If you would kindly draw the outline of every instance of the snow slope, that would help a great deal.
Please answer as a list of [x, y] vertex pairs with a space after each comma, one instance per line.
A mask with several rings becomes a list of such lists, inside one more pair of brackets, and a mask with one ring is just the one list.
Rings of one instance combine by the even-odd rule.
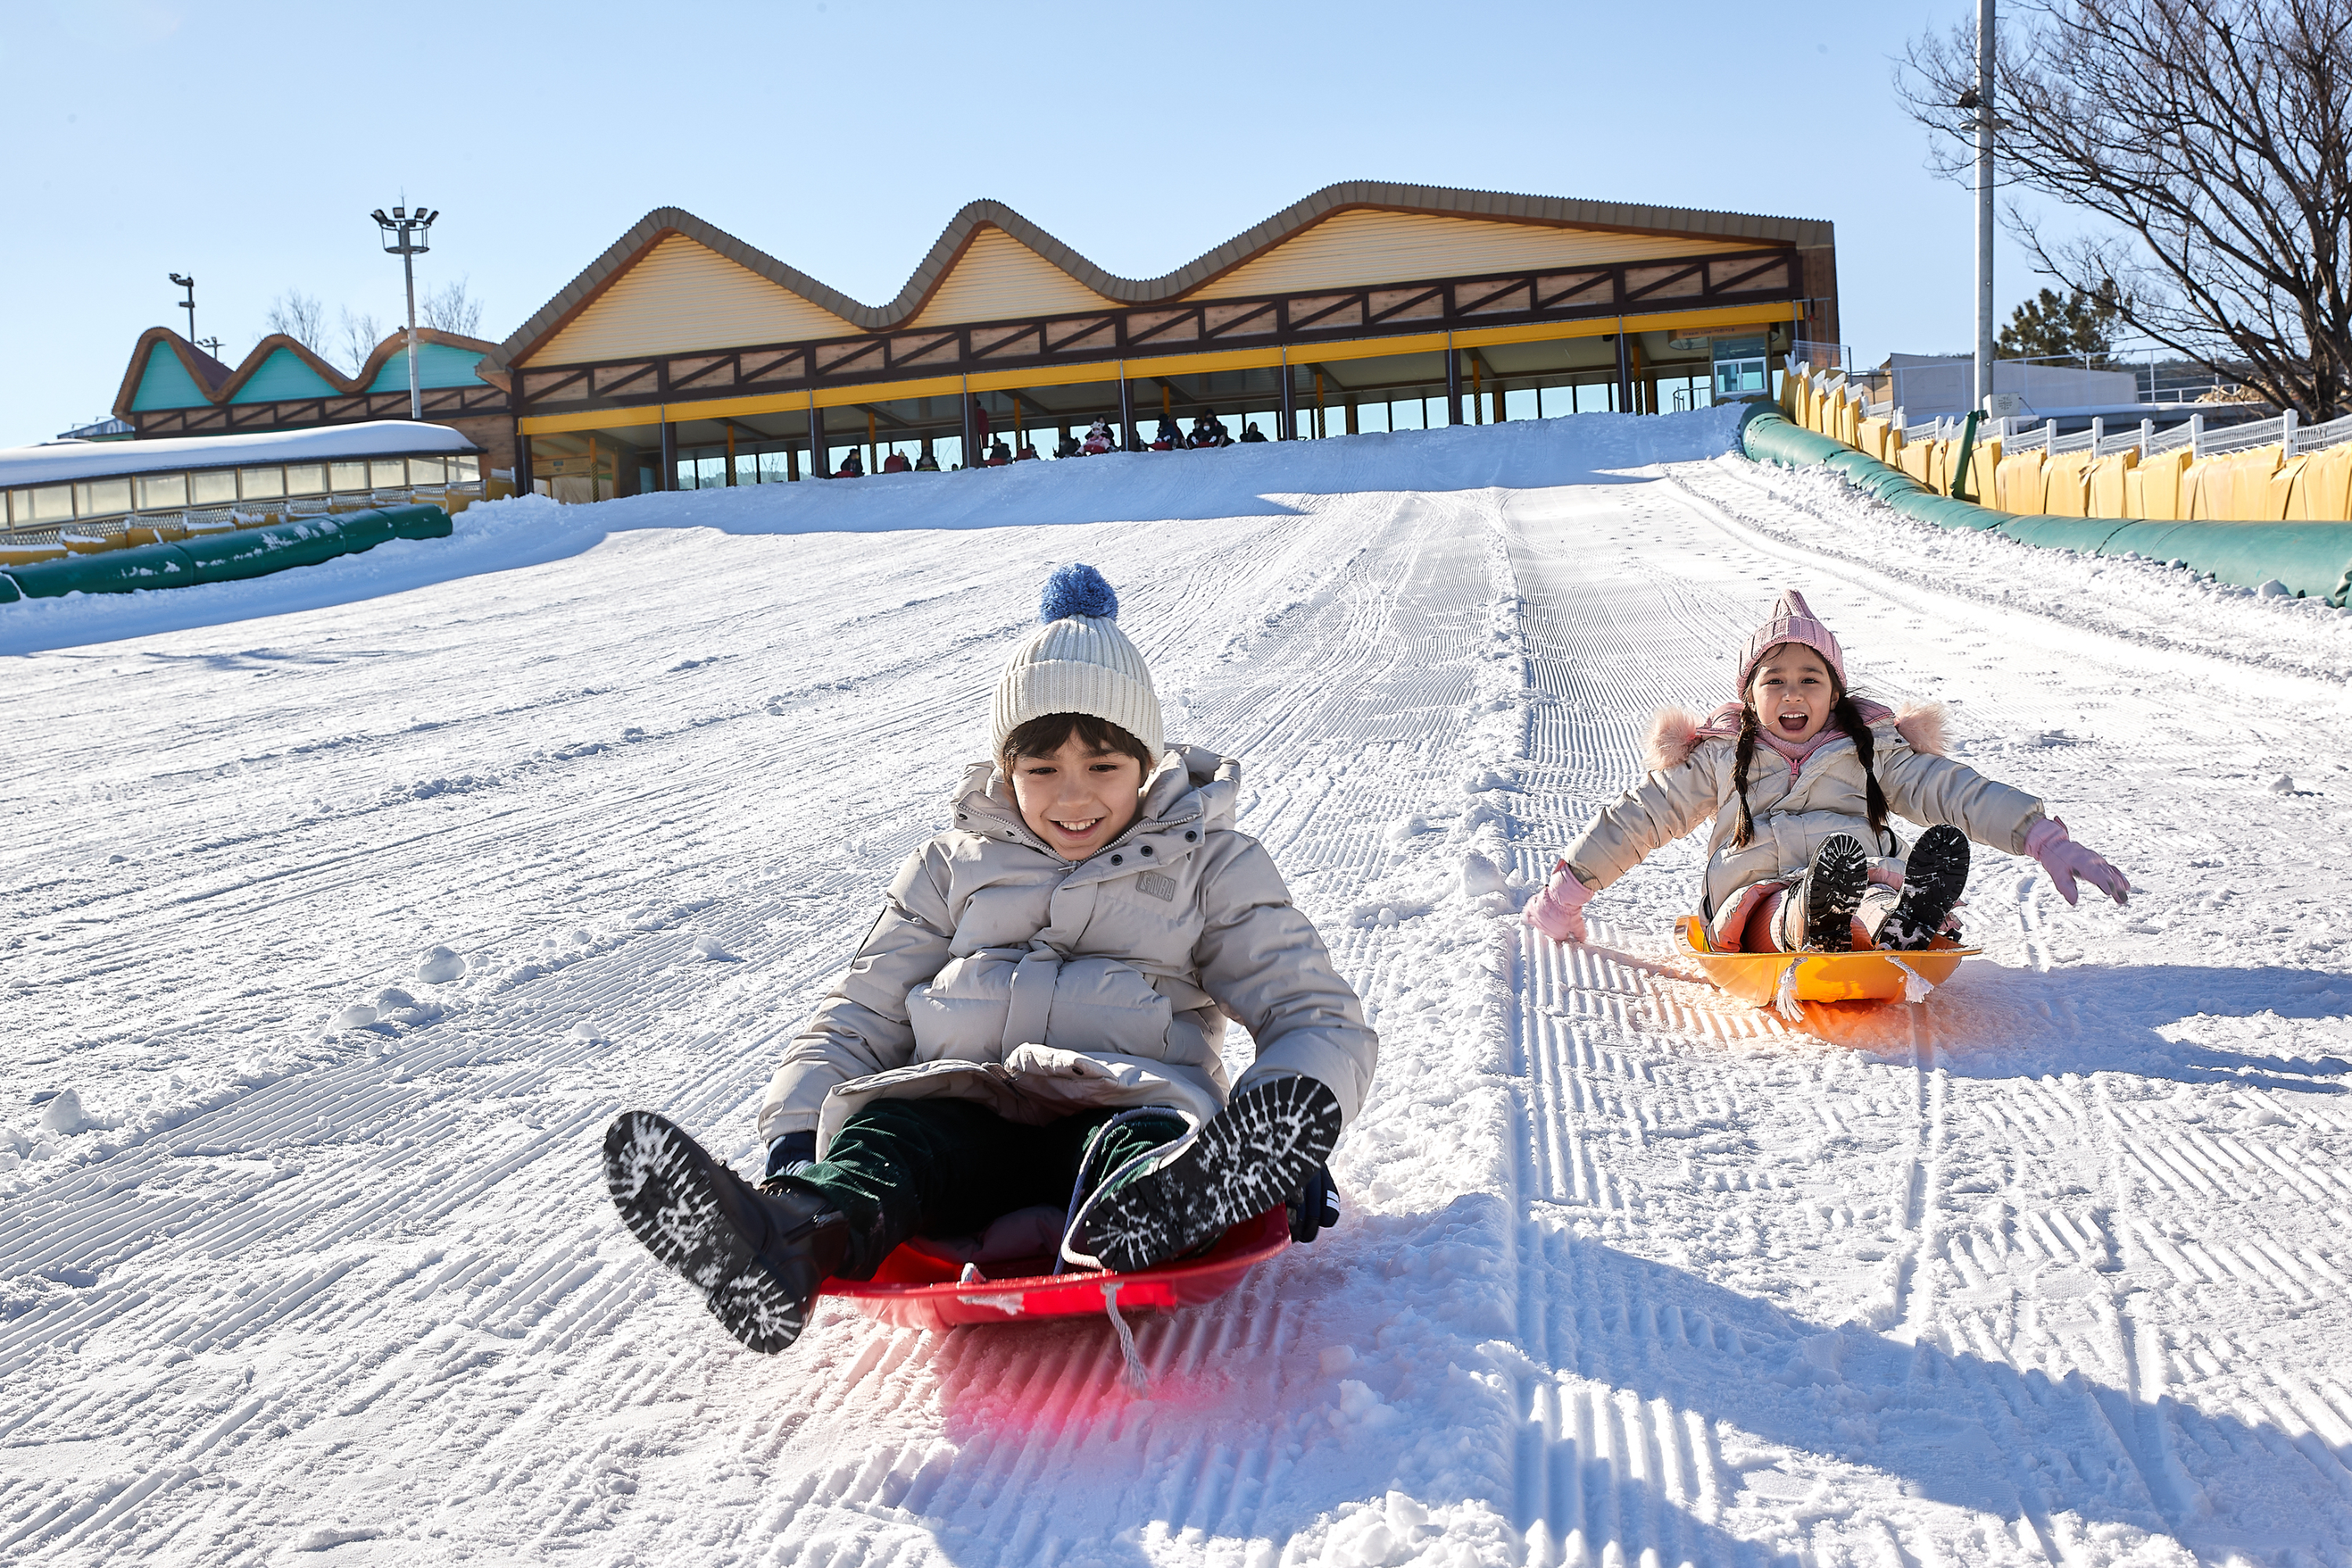
[[[13, 1561], [1166, 1563], [2337, 1562], [2352, 1560], [2351, 957], [2340, 931], [2352, 782], [2343, 683], [2352, 617], [2192, 587], [2179, 574], [1950, 537], [1731, 458], [1720, 416], [1568, 420], [1243, 450], [467, 513], [458, 533], [241, 585], [0, 607], [16, 742], [5, 798], [0, 1169], [0, 1556]], [[1051, 563], [1097, 563], [1158, 673], [1171, 733], [1243, 756], [1245, 811], [1369, 1003], [1385, 1047], [1376, 1094], [1334, 1161], [1349, 1216], [1211, 1309], [1136, 1326], [1150, 1393], [1129, 1394], [1107, 1321], [915, 1335], [831, 1309], [785, 1357], [743, 1353], [622, 1235], [598, 1189], [595, 1141], [616, 1108], [658, 1108], [749, 1164], [757, 1089], [981, 736], [986, 689]], [[1666, 952], [1697, 858], [1680, 844], [1601, 896], [1591, 947], [1551, 948], [1509, 913], [1587, 813], [1632, 778], [1653, 708], [1717, 700], [1729, 653], [1782, 581], [1801, 584], [1878, 694], [1946, 699], [1959, 754], [2046, 797], [2135, 879], [2131, 906], [2066, 909], [2030, 864], [1980, 850], [1967, 918], [1989, 951], [1921, 1008], [1812, 1009], [1801, 1028], [1713, 994]]]

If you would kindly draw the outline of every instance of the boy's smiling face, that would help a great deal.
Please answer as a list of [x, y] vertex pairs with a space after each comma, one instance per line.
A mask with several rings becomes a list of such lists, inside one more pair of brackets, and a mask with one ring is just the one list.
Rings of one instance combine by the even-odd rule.
[[1825, 661], [1815, 650], [1802, 644], [1784, 643], [1769, 649], [1756, 667], [1749, 684], [1748, 700], [1763, 730], [1792, 743], [1802, 743], [1819, 733], [1830, 717], [1836, 702], [1835, 688]]
[[1011, 759], [1011, 776], [1022, 820], [1055, 853], [1071, 861], [1081, 860], [1115, 840], [1139, 816], [1143, 771], [1138, 757], [1119, 750], [1095, 751], [1075, 729], [1058, 750], [1049, 756], [1024, 755]]

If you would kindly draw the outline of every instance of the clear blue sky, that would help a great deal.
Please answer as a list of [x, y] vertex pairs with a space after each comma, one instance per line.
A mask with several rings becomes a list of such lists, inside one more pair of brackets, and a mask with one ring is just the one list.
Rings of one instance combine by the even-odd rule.
[[[198, 279], [198, 325], [233, 365], [262, 333], [270, 300], [290, 287], [391, 322], [403, 313], [398, 262], [380, 251], [368, 211], [402, 196], [443, 209], [419, 287], [466, 276], [494, 340], [509, 333], [649, 208], [677, 204], [867, 302], [891, 298], [958, 207], [979, 196], [1003, 200], [1116, 273], [1160, 275], [1330, 181], [1362, 177], [1822, 218], [1836, 223], [1845, 338], [1859, 353], [1965, 351], [1972, 337], [1970, 196], [1925, 173], [1926, 135], [1897, 109], [1890, 78], [1907, 35], [1971, 12], [1966, 0], [1914, 7], [1864, 4], [1215, 4], [1022, 6], [802, 0], [672, 5], [197, 4], [170, 0], [18, 0], [0, 9], [0, 184], [9, 243], [0, 248], [0, 445], [43, 439], [109, 409], [138, 332], [184, 321], [169, 271]], [[2001, 314], [2042, 283], [2004, 241]]]

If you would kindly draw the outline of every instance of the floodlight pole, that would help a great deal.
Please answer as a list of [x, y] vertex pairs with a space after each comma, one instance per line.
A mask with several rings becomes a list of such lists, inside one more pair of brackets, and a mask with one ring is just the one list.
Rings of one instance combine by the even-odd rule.
[[415, 300], [413, 264], [414, 256], [430, 251], [425, 241], [440, 212], [418, 207], [413, 214], [404, 206], [394, 206], [389, 217], [379, 208], [371, 215], [382, 230], [385, 252], [401, 255], [404, 264], [407, 306], [406, 350], [412, 418], [421, 421], [421, 395], [417, 352]]
[[1975, 405], [1980, 411], [1994, 392], [1995, 311], [1994, 259], [1995, 234], [1994, 196], [1994, 142], [1995, 137], [1994, 83], [1996, 0], [1978, 0], [1977, 45], [1977, 218]]
[[188, 317], [187, 340], [194, 345], [197, 341], [195, 335], [194, 289], [195, 281], [192, 276], [184, 276], [174, 271], [169, 274], [171, 282], [186, 289], [186, 296], [182, 307], [186, 310]]

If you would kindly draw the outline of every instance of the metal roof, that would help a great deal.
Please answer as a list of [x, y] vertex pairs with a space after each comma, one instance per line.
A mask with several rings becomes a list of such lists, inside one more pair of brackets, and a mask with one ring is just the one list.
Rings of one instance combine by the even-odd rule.
[[481, 449], [453, 427], [403, 419], [366, 422], [288, 432], [125, 441], [64, 441], [26, 447], [0, 448], [0, 487], [44, 485], [140, 473], [435, 453], [467, 454]]
[[681, 234], [867, 331], [889, 331], [914, 319], [977, 233], [986, 226], [1001, 228], [1087, 289], [1125, 304], [1147, 304], [1178, 298], [1339, 212], [1366, 208], [1545, 226], [1752, 241], [1759, 245], [1806, 248], [1833, 244], [1833, 226], [1827, 221], [1369, 181], [1349, 181], [1328, 185], [1160, 279], [1130, 279], [1110, 274], [1005, 205], [989, 199], [971, 203], [958, 213], [893, 301], [878, 308], [863, 304], [678, 207], [659, 207], [649, 213], [482, 361], [482, 370], [503, 379], [513, 364], [550, 338], [665, 236]]
[[[281, 349], [320, 376], [331, 390], [323, 395], [358, 395], [366, 393], [385, 364], [406, 350], [406, 328], [396, 329], [377, 345], [357, 376], [348, 376], [299, 341], [280, 332], [264, 337], [234, 372], [197, 350], [172, 328], [152, 327], [142, 334], [135, 346], [113, 406], [115, 415], [128, 419], [149, 365], [151, 345], [162, 342], [189, 369], [210, 406], [234, 403], [241, 392]], [[420, 327], [416, 332], [419, 342], [487, 353], [495, 347], [488, 342]]]

